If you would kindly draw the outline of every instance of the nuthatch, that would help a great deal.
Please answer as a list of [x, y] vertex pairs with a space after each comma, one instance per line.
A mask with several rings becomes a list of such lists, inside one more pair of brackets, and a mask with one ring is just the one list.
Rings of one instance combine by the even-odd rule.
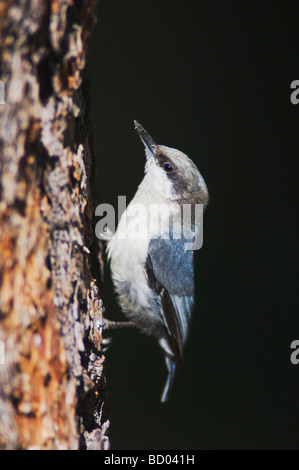
[[[208, 191], [204, 180], [194, 163], [182, 152], [156, 143], [138, 122], [134, 121], [135, 127], [144, 146], [146, 156], [145, 175], [133, 199], [120, 219], [116, 233], [108, 244], [108, 257], [111, 263], [112, 278], [120, 305], [127, 318], [143, 332], [155, 337], [164, 353], [168, 375], [161, 398], [162, 403], [167, 400], [172, 386], [176, 370], [182, 359], [183, 349], [188, 333], [194, 301], [194, 251], [186, 248], [186, 242], [202, 229], [200, 221], [193, 216], [191, 227], [182, 227], [182, 208], [188, 204], [192, 207], [201, 204], [204, 209], [208, 202]], [[177, 236], [184, 228], [182, 236]]]

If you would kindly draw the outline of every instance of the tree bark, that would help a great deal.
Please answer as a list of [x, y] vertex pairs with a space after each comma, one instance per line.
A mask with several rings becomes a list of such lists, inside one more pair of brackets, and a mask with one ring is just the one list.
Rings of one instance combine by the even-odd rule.
[[109, 424], [106, 416], [105, 385], [101, 347], [102, 335], [102, 303], [98, 292], [100, 277], [101, 251], [93, 235], [93, 205], [91, 193], [92, 162], [88, 113], [88, 81], [85, 77], [87, 43], [95, 22], [96, 0], [12, 0], [0, 3], [0, 78], [4, 84], [5, 104], [0, 104], [0, 341], [3, 356], [0, 360], [0, 447], [4, 449], [109, 449], [109, 440], [106, 434]]

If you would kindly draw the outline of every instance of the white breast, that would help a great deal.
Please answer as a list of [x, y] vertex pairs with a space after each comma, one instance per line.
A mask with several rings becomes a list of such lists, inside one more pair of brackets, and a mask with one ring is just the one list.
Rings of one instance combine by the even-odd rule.
[[[126, 303], [126, 309], [134, 309], [134, 306], [144, 307], [145, 309], [149, 307], [149, 301], [153, 294], [149, 286], [145, 270], [145, 265], [148, 253], [148, 247], [149, 241], [153, 238], [157, 238], [163, 231], [163, 227], [167, 229], [169, 220], [169, 213], [171, 210], [176, 213], [180, 209], [175, 205], [165, 204], [165, 198], [155, 198], [160, 202], [154, 204], [150, 197], [145, 197], [146, 192], [142, 191], [142, 199], [138, 190], [135, 196], [122, 216], [115, 234], [109, 243], [107, 250], [111, 265], [111, 269], [115, 286], [118, 293], [122, 298], [122, 304]], [[130, 305], [124, 300], [125, 296], [129, 298]]]

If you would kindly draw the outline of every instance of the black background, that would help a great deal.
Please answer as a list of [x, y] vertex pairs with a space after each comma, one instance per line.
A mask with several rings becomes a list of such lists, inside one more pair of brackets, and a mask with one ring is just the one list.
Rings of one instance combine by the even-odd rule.
[[[196, 306], [191, 334], [186, 348], [183, 367], [176, 381], [168, 403], [163, 405], [159, 401], [166, 374], [162, 353], [153, 340], [133, 331], [113, 332], [112, 346], [107, 353], [105, 372], [107, 379], [112, 449], [299, 449], [299, 367], [290, 363], [290, 343], [299, 337], [297, 312], [295, 308], [295, 228], [296, 224], [295, 163], [298, 153], [299, 107], [290, 103], [290, 83], [298, 78], [298, 9], [293, 2], [187, 1], [115, 0], [99, 2], [98, 11], [99, 20], [90, 42], [89, 57], [97, 181], [97, 201], [117, 205], [117, 195], [126, 195], [129, 203], [143, 176], [144, 158], [143, 147], [133, 127], [133, 120], [137, 118], [157, 142], [182, 150], [194, 160], [207, 182], [211, 199], [204, 221], [204, 243], [197, 255]], [[108, 319], [123, 319], [111, 288], [109, 269], [105, 268], [106, 282], [103, 293]]]

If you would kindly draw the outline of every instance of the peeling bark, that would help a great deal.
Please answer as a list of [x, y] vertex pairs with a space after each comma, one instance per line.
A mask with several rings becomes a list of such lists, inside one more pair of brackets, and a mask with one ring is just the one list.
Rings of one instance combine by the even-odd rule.
[[19, 0], [0, 3], [0, 78], [5, 84], [5, 104], [0, 104], [0, 340], [4, 345], [5, 363], [0, 365], [0, 447], [4, 449], [109, 449], [109, 440], [106, 434], [109, 424], [106, 414], [103, 366], [104, 357], [101, 352], [102, 330], [102, 305], [96, 280], [101, 276], [90, 267], [100, 265], [91, 257], [101, 256], [94, 240], [92, 227], [93, 207], [91, 192], [91, 176], [92, 160], [89, 142], [90, 128], [88, 117], [88, 82], [84, 77], [87, 43], [95, 21], [96, 0]]

